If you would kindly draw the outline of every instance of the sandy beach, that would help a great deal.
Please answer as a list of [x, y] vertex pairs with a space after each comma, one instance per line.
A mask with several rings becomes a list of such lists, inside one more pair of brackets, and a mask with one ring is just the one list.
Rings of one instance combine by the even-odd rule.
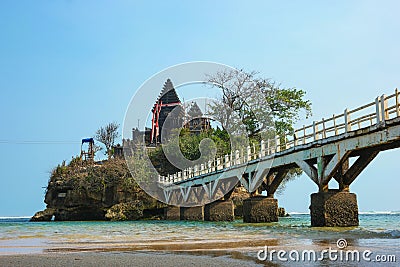
[[[379, 263], [373, 261], [378, 256], [385, 256], [388, 262], [379, 262], [380, 266], [396, 266], [400, 257], [398, 248], [399, 232], [397, 228], [399, 213], [360, 214], [361, 227], [339, 228], [315, 228], [308, 226], [309, 214], [294, 214], [290, 217], [282, 218], [279, 223], [265, 224], [244, 224], [239, 220], [232, 222], [148, 221], [104, 222], [100, 221], [84, 222], [54, 222], [32, 223], [24, 219], [2, 219], [0, 226], [0, 266], [97, 266], [101, 264], [105, 266], [305, 266], [342, 266], [345, 262], [355, 266], [375, 266]], [[313, 249], [319, 257], [324, 249], [338, 249], [339, 238], [347, 244], [342, 252], [358, 250], [362, 256], [362, 252], [371, 250], [371, 261], [362, 260], [329, 260], [326, 255], [320, 260], [315, 259], [290, 261], [278, 259], [276, 252], [272, 259], [272, 250], [289, 252], [295, 250], [302, 253]], [[258, 260], [258, 252], [268, 246], [270, 258]], [[389, 261], [390, 255], [396, 256]]]
[[144, 266], [148, 267], [157, 266], [162, 266], [166, 267], [173, 266], [218, 266], [222, 267], [265, 266], [251, 261], [246, 260], [234, 259], [228, 256], [216, 256], [196, 255], [178, 254], [155, 252], [89, 252], [85, 253], [51, 253], [35, 254], [13, 255], [6, 255], [0, 256], [0, 266], [9, 267], [24, 267], [28, 266], [35, 267], [50, 266], [54, 267], [63, 266], [124, 266]]

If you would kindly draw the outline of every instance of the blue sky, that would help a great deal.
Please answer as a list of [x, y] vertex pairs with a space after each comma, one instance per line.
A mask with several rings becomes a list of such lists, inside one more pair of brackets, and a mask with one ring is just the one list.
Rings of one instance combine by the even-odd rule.
[[[1, 124], [0, 139], [12, 141], [0, 143], [1, 184], [0, 189], [0, 216], [32, 215], [36, 211], [44, 208], [43, 198], [50, 171], [57, 164], [79, 153], [81, 138], [91, 136], [99, 126], [111, 121], [122, 122], [126, 108], [136, 89], [152, 75], [172, 65], [190, 61], [213, 61], [248, 70], [257, 70], [264, 76], [280, 82], [285, 86], [294, 86], [307, 90], [307, 98], [313, 102], [313, 119], [319, 119], [367, 103], [383, 93], [389, 94], [400, 85], [400, 22], [398, 18], [399, 1], [229, 1], [70, 1], [0, 1], [0, 120]], [[400, 197], [398, 193], [400, 183], [397, 164], [400, 157], [400, 149], [380, 154], [355, 181], [351, 188], [358, 196], [360, 210], [399, 210]], [[309, 178], [303, 176], [289, 185], [284, 195], [279, 197], [280, 204], [290, 211], [308, 211], [311, 193], [318, 189]], [[61, 141], [63, 144], [22, 144], [14, 141]]]

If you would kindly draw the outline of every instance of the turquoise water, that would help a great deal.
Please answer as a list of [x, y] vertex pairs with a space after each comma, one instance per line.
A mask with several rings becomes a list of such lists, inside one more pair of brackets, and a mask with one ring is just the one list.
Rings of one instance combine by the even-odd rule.
[[141, 250], [194, 251], [198, 250], [221, 251], [237, 251], [246, 253], [254, 256], [260, 247], [267, 246], [275, 248], [307, 248], [335, 246], [338, 238], [345, 238], [350, 248], [369, 248], [375, 252], [399, 254], [400, 240], [400, 212], [388, 212], [386, 213], [375, 213], [359, 214], [360, 226], [345, 228], [310, 228], [310, 218], [308, 214], [293, 214], [289, 217], [280, 219], [278, 223], [258, 224], [246, 224], [239, 220], [232, 222], [199, 222], [177, 221], [145, 221], [111, 222], [28, 222], [28, 218], [0, 218], [0, 254], [29, 253], [61, 251], [86, 251]]

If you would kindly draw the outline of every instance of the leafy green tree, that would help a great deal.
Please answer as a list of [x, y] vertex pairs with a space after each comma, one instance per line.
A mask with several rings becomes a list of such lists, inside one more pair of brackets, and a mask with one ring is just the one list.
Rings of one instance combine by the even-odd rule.
[[[185, 165], [179, 168], [171, 163], [166, 156], [166, 153], [176, 159], [182, 156], [190, 162], [204, 163], [215, 158], [213, 157], [221, 157], [226, 154], [230, 153], [231, 148], [229, 136], [226, 131], [217, 128], [215, 129], [211, 128], [210, 130], [204, 131], [199, 134], [193, 134], [187, 129], [183, 129], [178, 133], [180, 134], [172, 135], [173, 137], [162, 145], [148, 150], [150, 159], [157, 170], [163, 175], [172, 174], [189, 167], [195, 165], [194, 163]], [[204, 141], [208, 139], [208, 143]]]
[[299, 120], [302, 112], [307, 119], [311, 114], [311, 102], [304, 99], [306, 93], [305, 91], [294, 87], [290, 88], [282, 88], [281, 85], [268, 79], [259, 79], [257, 81], [258, 85], [265, 96], [272, 116], [275, 123], [276, 130], [279, 135], [288, 134], [293, 134], [294, 129], [293, 126]]
[[[302, 114], [307, 118], [311, 115], [311, 102], [305, 99], [305, 91], [294, 87], [288, 88], [283, 87], [278, 83], [266, 78], [259, 77], [256, 71], [247, 72], [242, 70], [225, 70], [212, 75], [208, 75], [208, 82], [221, 90], [222, 94], [220, 98], [209, 105], [209, 115], [215, 117], [222, 124], [225, 129], [237, 125], [241, 123], [245, 125], [247, 133], [251, 143], [258, 145], [261, 139], [273, 139], [276, 135], [281, 136], [281, 144], [286, 134], [293, 134], [294, 130], [293, 126], [300, 118]], [[297, 168], [292, 168], [282, 183], [277, 192], [282, 192], [286, 182], [293, 179], [301, 174], [301, 169]]]
[[[208, 82], [213, 86], [221, 89], [222, 95], [220, 98], [209, 105], [209, 113], [220, 121], [224, 128], [228, 128], [238, 124], [239, 119], [245, 126], [249, 137], [254, 138], [261, 133], [269, 133], [275, 128], [277, 134], [280, 135], [293, 132], [293, 126], [299, 119], [303, 112], [306, 118], [311, 115], [311, 104], [309, 100], [304, 99], [305, 95], [305, 91], [297, 88], [285, 88], [270, 79], [258, 77], [256, 71], [248, 72], [241, 70], [218, 71], [215, 75], [208, 75]], [[238, 117], [235, 119], [234, 114]]]

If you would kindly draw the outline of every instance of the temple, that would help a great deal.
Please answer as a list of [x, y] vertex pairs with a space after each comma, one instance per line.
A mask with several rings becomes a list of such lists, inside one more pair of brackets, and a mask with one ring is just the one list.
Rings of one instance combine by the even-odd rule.
[[[152, 118], [151, 121], [151, 127], [146, 127], [145, 131], [141, 131], [137, 128], [132, 128], [132, 139], [134, 142], [143, 138], [146, 146], [151, 147], [157, 146], [163, 142], [162, 137], [162, 132], [178, 128], [184, 128], [189, 129], [190, 132], [194, 134], [198, 134], [203, 131], [209, 130], [211, 126], [209, 118], [204, 118], [203, 113], [196, 102], [193, 102], [187, 107], [181, 102], [177, 93], [171, 80], [167, 79], [163, 86], [161, 91], [153, 106], [151, 113]], [[130, 142], [130, 140], [123, 140], [123, 142]]]
[[190, 106], [189, 105], [188, 110], [186, 114], [186, 118], [184, 127], [188, 129], [191, 133], [198, 134], [203, 131], [209, 130], [211, 126], [210, 123], [210, 119], [204, 117], [202, 112], [197, 103], [196, 102], [192, 102]]
[[[152, 124], [150, 136], [150, 144], [156, 145], [161, 143], [161, 132], [165, 123], [165, 126], [171, 129], [175, 128], [179, 128], [183, 123], [184, 117], [184, 109], [180, 100], [170, 79], [167, 79], [158, 98], [155, 103], [152, 110]], [[166, 125], [166, 120], [168, 116], [175, 108], [178, 109], [174, 113], [172, 118], [171, 118]]]

